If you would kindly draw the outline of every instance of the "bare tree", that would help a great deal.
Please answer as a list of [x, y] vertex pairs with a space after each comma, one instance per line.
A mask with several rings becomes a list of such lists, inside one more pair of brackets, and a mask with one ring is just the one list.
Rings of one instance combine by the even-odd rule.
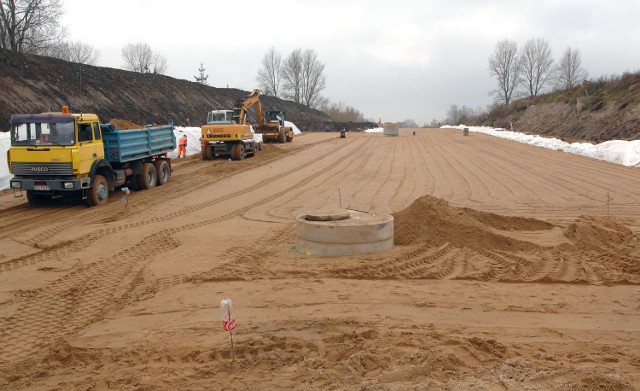
[[96, 48], [86, 43], [79, 41], [75, 42], [64, 42], [46, 51], [44, 54], [53, 57], [61, 59], [66, 61], [86, 64], [95, 66], [100, 56], [100, 51]]
[[62, 40], [66, 32], [59, 22], [64, 13], [62, 0], [0, 0], [0, 47], [17, 52], [29, 52], [39, 54], [49, 49]]
[[194, 76], [196, 82], [200, 84], [207, 85], [208, 85], [208, 74], [206, 74], [206, 68], [205, 68], [203, 63], [200, 63], [200, 67], [198, 69], [199, 74], [198, 76]]
[[496, 97], [496, 101], [503, 102], [508, 105], [516, 88], [521, 80], [519, 72], [519, 64], [517, 52], [517, 43], [506, 39], [499, 42], [498, 43], [493, 54], [489, 60], [489, 67], [490, 75], [497, 78], [498, 84], [498, 89], [492, 92]]
[[325, 97], [321, 96], [318, 96], [318, 97], [313, 108], [320, 110], [321, 107], [325, 107], [328, 105], [329, 101], [329, 99]]
[[558, 76], [556, 84], [556, 88], [566, 90], [574, 88], [585, 80], [588, 76], [588, 74], [581, 64], [580, 50], [569, 47], [565, 50], [558, 67], [557, 72]]
[[456, 125], [460, 124], [460, 119], [462, 115], [460, 108], [455, 104], [454, 104], [449, 107], [449, 108], [447, 112], [447, 123], [450, 125]]
[[306, 49], [303, 54], [302, 91], [302, 102], [308, 107], [316, 108], [321, 98], [319, 94], [326, 86], [326, 78], [323, 72], [324, 72], [325, 65], [319, 60], [317, 54], [311, 49]]
[[303, 83], [303, 62], [302, 49], [299, 48], [293, 51], [284, 61], [282, 69], [282, 74], [284, 89], [284, 96], [292, 100], [296, 103], [301, 103]]
[[125, 62], [125, 69], [141, 73], [148, 72], [153, 57], [153, 53], [149, 45], [145, 43], [139, 43], [135, 44], [127, 44], [122, 50], [122, 56]]
[[547, 82], [553, 74], [553, 61], [549, 44], [544, 38], [537, 38], [527, 41], [523, 49], [520, 59], [520, 70], [523, 80], [527, 87], [530, 96], [537, 96]]
[[283, 74], [282, 63], [282, 55], [272, 46], [265, 54], [262, 60], [262, 67], [258, 72], [256, 79], [260, 87], [264, 92], [265, 94], [277, 97], [281, 94], [281, 90]]
[[158, 53], [154, 53], [151, 48], [147, 43], [137, 43], [135, 44], [127, 44], [122, 50], [122, 56], [125, 62], [124, 68], [131, 71], [142, 73], [146, 73], [163, 74], [167, 68], [167, 63], [166, 58]]
[[167, 61], [165, 57], [160, 54], [156, 52], [153, 56], [151, 71], [150, 73], [159, 74], [164, 74], [166, 71], [168, 66], [167, 65]]

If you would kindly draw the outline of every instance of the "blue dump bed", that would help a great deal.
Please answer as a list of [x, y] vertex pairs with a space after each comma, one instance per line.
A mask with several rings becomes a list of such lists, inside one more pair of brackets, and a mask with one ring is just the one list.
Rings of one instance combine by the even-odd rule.
[[173, 151], [176, 147], [176, 141], [173, 129], [173, 124], [164, 126], [152, 127], [143, 129], [123, 130], [116, 129], [113, 125], [101, 125], [105, 154], [105, 158], [112, 163], [116, 162], [121, 163], [128, 162], [148, 157], [160, 155]]

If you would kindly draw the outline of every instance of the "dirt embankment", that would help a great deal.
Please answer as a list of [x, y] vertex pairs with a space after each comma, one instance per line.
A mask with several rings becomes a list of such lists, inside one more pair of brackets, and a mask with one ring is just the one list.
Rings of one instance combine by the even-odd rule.
[[526, 133], [557, 137], [567, 141], [579, 141], [602, 142], [610, 140], [631, 140], [640, 139], [640, 73], [624, 75], [608, 82], [601, 81], [584, 83], [573, 90], [552, 93], [537, 97], [518, 100], [507, 106], [497, 107], [485, 116], [479, 119], [478, 124], [509, 129], [513, 124], [513, 130]]
[[[90, 66], [46, 57], [16, 53], [0, 49], [0, 131], [7, 131], [9, 118], [14, 113], [35, 113], [52, 110], [59, 110], [61, 106], [68, 105], [75, 111], [97, 113], [104, 123], [114, 118], [127, 120], [137, 123], [166, 123], [170, 120], [181, 126], [201, 126], [206, 120], [207, 112], [214, 109], [232, 109], [237, 99], [245, 96], [249, 92], [231, 88], [219, 88], [202, 85], [192, 81], [177, 79], [162, 75], [136, 73], [112, 68]], [[261, 99], [264, 110], [285, 110], [288, 119], [304, 130], [308, 130], [304, 124], [331, 121], [325, 113], [292, 102], [264, 95]], [[256, 117], [252, 111], [249, 117]]]

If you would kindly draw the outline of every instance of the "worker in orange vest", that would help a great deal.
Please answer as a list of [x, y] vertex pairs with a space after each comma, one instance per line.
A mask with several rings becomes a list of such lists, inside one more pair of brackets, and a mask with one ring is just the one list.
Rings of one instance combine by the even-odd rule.
[[187, 137], [184, 133], [180, 139], [179, 138], [178, 153], [178, 158], [182, 157], [185, 158], [186, 158]]

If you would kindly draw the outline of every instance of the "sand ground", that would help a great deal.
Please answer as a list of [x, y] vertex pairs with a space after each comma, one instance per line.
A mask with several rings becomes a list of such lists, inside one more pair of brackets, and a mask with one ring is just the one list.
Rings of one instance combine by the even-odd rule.
[[[402, 130], [399, 137], [350, 133], [342, 140], [334, 133], [304, 133], [289, 144], [267, 145], [258, 156], [240, 161], [201, 161], [197, 156], [175, 161], [172, 181], [155, 189], [132, 193], [127, 211], [116, 193], [105, 207], [91, 208], [61, 200], [35, 209], [9, 191], [0, 192], [0, 389], [13, 390], [233, 390], [297, 389], [326, 390], [640, 390], [640, 170], [476, 134], [465, 137], [455, 129]], [[387, 253], [319, 259], [295, 252], [295, 217], [310, 210], [339, 207], [379, 214], [394, 214], [396, 247]], [[237, 325], [234, 336], [235, 360], [231, 357], [229, 336], [222, 328], [219, 301], [225, 297], [233, 300]]]

